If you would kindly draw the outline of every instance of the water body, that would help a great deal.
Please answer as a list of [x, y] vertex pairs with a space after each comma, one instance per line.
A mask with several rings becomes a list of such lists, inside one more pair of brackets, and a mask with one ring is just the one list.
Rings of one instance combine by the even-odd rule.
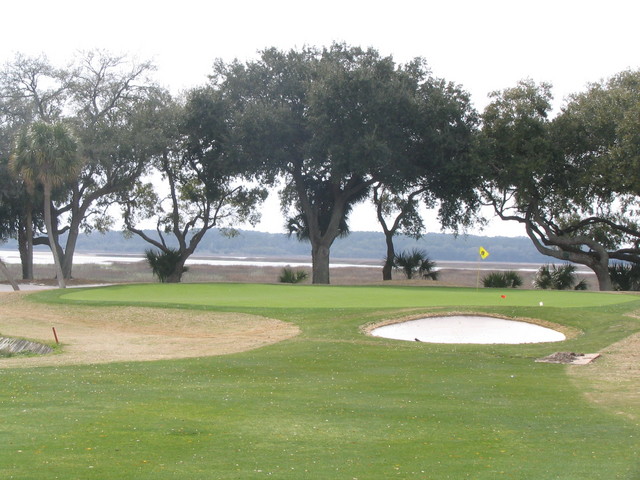
[[[239, 265], [285, 267], [285, 266], [298, 267], [310, 267], [312, 262], [303, 260], [282, 260], [278, 259], [239, 257], [203, 257], [191, 256], [186, 263], [188, 265], [215, 265], [222, 266]], [[116, 263], [134, 263], [147, 261], [143, 255], [127, 255], [93, 254], [79, 253], [74, 255], [74, 264], [86, 264], [109, 265]], [[7, 264], [20, 264], [20, 257], [18, 251], [0, 250], [0, 258]], [[38, 252], [34, 252], [34, 263], [44, 265], [49, 264], [53, 264], [53, 255], [48, 251], [42, 251]], [[380, 266], [378, 264], [365, 262], [359, 263], [337, 262], [332, 262], [331, 267], [360, 267], [367, 268]]]
[[[311, 267], [311, 259], [299, 258], [286, 259], [263, 257], [207, 257], [194, 255], [187, 260], [187, 265], [217, 265], [221, 266], [240, 265], [247, 265], [261, 267]], [[448, 269], [459, 270], [502, 271], [512, 270], [520, 272], [536, 272], [541, 265], [530, 263], [474, 262], [437, 261], [436, 270]], [[118, 255], [93, 253], [76, 253], [74, 257], [74, 264], [86, 264], [109, 265], [116, 263], [133, 263], [145, 261], [145, 256], [138, 254], [122, 254]], [[330, 266], [335, 268], [344, 267], [379, 268], [382, 263], [378, 260], [363, 260], [353, 261], [337, 259], [333, 259]], [[6, 264], [20, 264], [20, 258], [17, 250], [0, 250], [0, 257]], [[52, 255], [49, 250], [34, 251], [34, 264], [54, 264]], [[578, 273], [585, 275], [592, 275], [591, 271], [578, 266]]]

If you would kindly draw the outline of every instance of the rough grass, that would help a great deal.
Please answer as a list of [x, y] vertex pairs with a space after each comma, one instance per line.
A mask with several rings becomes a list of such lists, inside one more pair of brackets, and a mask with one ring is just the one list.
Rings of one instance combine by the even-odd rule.
[[[253, 351], [224, 356], [149, 362], [129, 362], [1, 370], [0, 478], [29, 479], [80, 478], [156, 479], [256, 479], [260, 478], [367, 479], [411, 478], [428, 479], [638, 479], [640, 446], [637, 359], [627, 352], [640, 349], [632, 335], [640, 329], [640, 322], [632, 315], [640, 306], [634, 296], [577, 292], [535, 292], [486, 290], [405, 286], [407, 282], [397, 282], [390, 287], [364, 286], [350, 288], [282, 285], [142, 285], [73, 291], [47, 291], [30, 297], [70, 311], [92, 312], [98, 322], [109, 310], [135, 306], [171, 308], [167, 312], [238, 312], [291, 322], [301, 329], [300, 336]], [[539, 319], [577, 329], [580, 334], [563, 343], [509, 346], [437, 345], [387, 340], [362, 335], [364, 324], [451, 309]], [[602, 359], [587, 368], [534, 363], [535, 359], [558, 350], [605, 353]], [[467, 274], [467, 281], [474, 285], [476, 276]], [[411, 285], [434, 285], [423, 280]]]
[[[640, 421], [640, 334], [637, 333], [610, 345], [601, 350], [602, 356], [598, 361], [591, 364], [586, 368], [570, 367], [568, 373], [572, 379], [589, 400], [617, 415], [628, 418], [638, 426]], [[633, 312], [630, 316], [637, 319], [640, 312]]]

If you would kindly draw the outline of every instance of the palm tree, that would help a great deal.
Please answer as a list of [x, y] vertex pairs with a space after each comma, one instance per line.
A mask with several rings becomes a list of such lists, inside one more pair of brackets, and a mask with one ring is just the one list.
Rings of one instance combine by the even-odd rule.
[[586, 290], [588, 286], [585, 280], [577, 281], [576, 266], [572, 264], [566, 263], [557, 267], [555, 264], [541, 266], [538, 271], [534, 280], [534, 287], [538, 289], [551, 289], [564, 290], [573, 288], [575, 290]]
[[412, 279], [416, 274], [425, 279], [438, 280], [439, 273], [436, 269], [436, 263], [430, 260], [427, 254], [424, 250], [414, 249], [413, 250], [400, 253], [395, 255], [394, 262], [395, 268], [402, 270], [405, 274], [407, 279]]
[[636, 291], [640, 290], [640, 264], [634, 264], [618, 262], [614, 262], [609, 267], [610, 276], [615, 290], [622, 291]]
[[161, 283], [179, 283], [183, 273], [188, 272], [188, 267], [184, 266], [184, 260], [179, 249], [167, 248], [163, 250], [157, 250], [149, 249], [145, 250], [145, 255], [147, 262], [151, 268], [153, 273]]
[[42, 185], [44, 196], [44, 217], [51, 250], [53, 255], [58, 284], [61, 289], [66, 287], [54, 236], [51, 212], [52, 204], [51, 200], [53, 188], [59, 186], [69, 179], [77, 175], [82, 165], [78, 152], [78, 142], [69, 127], [59, 122], [51, 124], [39, 121], [31, 124], [18, 136], [14, 150], [10, 160], [10, 167], [13, 172], [21, 176], [30, 191], [34, 190], [37, 185]]

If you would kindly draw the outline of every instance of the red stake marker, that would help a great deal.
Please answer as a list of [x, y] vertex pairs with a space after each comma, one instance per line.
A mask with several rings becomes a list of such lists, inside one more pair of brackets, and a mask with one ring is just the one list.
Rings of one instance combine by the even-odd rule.
[[52, 327], [52, 329], [56, 343], [57, 344], [59, 344], [59, 342], [55, 327]]

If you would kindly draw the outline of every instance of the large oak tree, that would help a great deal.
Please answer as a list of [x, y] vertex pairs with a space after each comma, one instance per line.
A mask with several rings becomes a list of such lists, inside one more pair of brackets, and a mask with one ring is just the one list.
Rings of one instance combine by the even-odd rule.
[[[227, 142], [229, 117], [225, 103], [217, 92], [205, 88], [191, 90], [183, 104], [166, 96], [148, 113], [147, 122], [154, 130], [155, 150], [148, 160], [156, 177], [152, 183], [138, 183], [135, 189], [120, 198], [126, 230], [139, 236], [152, 246], [151, 257], [162, 259], [167, 265], [161, 279], [168, 283], [180, 282], [185, 269], [185, 264], [207, 232], [215, 227], [223, 228], [230, 235], [236, 234], [234, 227], [243, 222], [255, 223], [260, 219], [255, 207], [267, 196], [266, 188], [244, 185], [242, 169], [228, 157]], [[155, 233], [150, 233], [141, 227], [142, 221], [154, 219], [156, 224]]]
[[335, 44], [325, 49], [309, 48], [284, 52], [273, 48], [263, 51], [259, 60], [244, 63], [218, 64], [212, 77], [213, 84], [234, 106], [232, 137], [235, 143], [236, 160], [263, 181], [271, 184], [281, 177], [285, 185], [281, 193], [283, 207], [289, 218], [289, 226], [299, 237], [310, 240], [313, 266], [312, 283], [330, 283], [329, 264], [331, 246], [336, 238], [348, 232], [348, 216], [353, 206], [366, 198], [372, 186], [379, 182], [394, 186], [416, 176], [416, 166], [423, 162], [425, 145], [438, 137], [438, 129], [449, 126], [434, 120], [429, 128], [427, 103], [433, 98], [427, 90], [434, 85], [424, 61], [417, 59], [405, 65], [397, 65], [392, 58], [382, 56], [375, 50]]
[[558, 259], [588, 266], [596, 274], [600, 291], [613, 289], [608, 268], [611, 259], [637, 263], [640, 259], [640, 230], [638, 226], [638, 149], [637, 136], [640, 105], [640, 72], [624, 72], [608, 80], [591, 85], [585, 92], [571, 96], [558, 115], [551, 120], [551, 90], [549, 85], [537, 85], [530, 81], [522, 82], [515, 87], [494, 94], [494, 99], [483, 114], [483, 141], [487, 170], [484, 194], [501, 218], [522, 223], [537, 249], [542, 253]]

